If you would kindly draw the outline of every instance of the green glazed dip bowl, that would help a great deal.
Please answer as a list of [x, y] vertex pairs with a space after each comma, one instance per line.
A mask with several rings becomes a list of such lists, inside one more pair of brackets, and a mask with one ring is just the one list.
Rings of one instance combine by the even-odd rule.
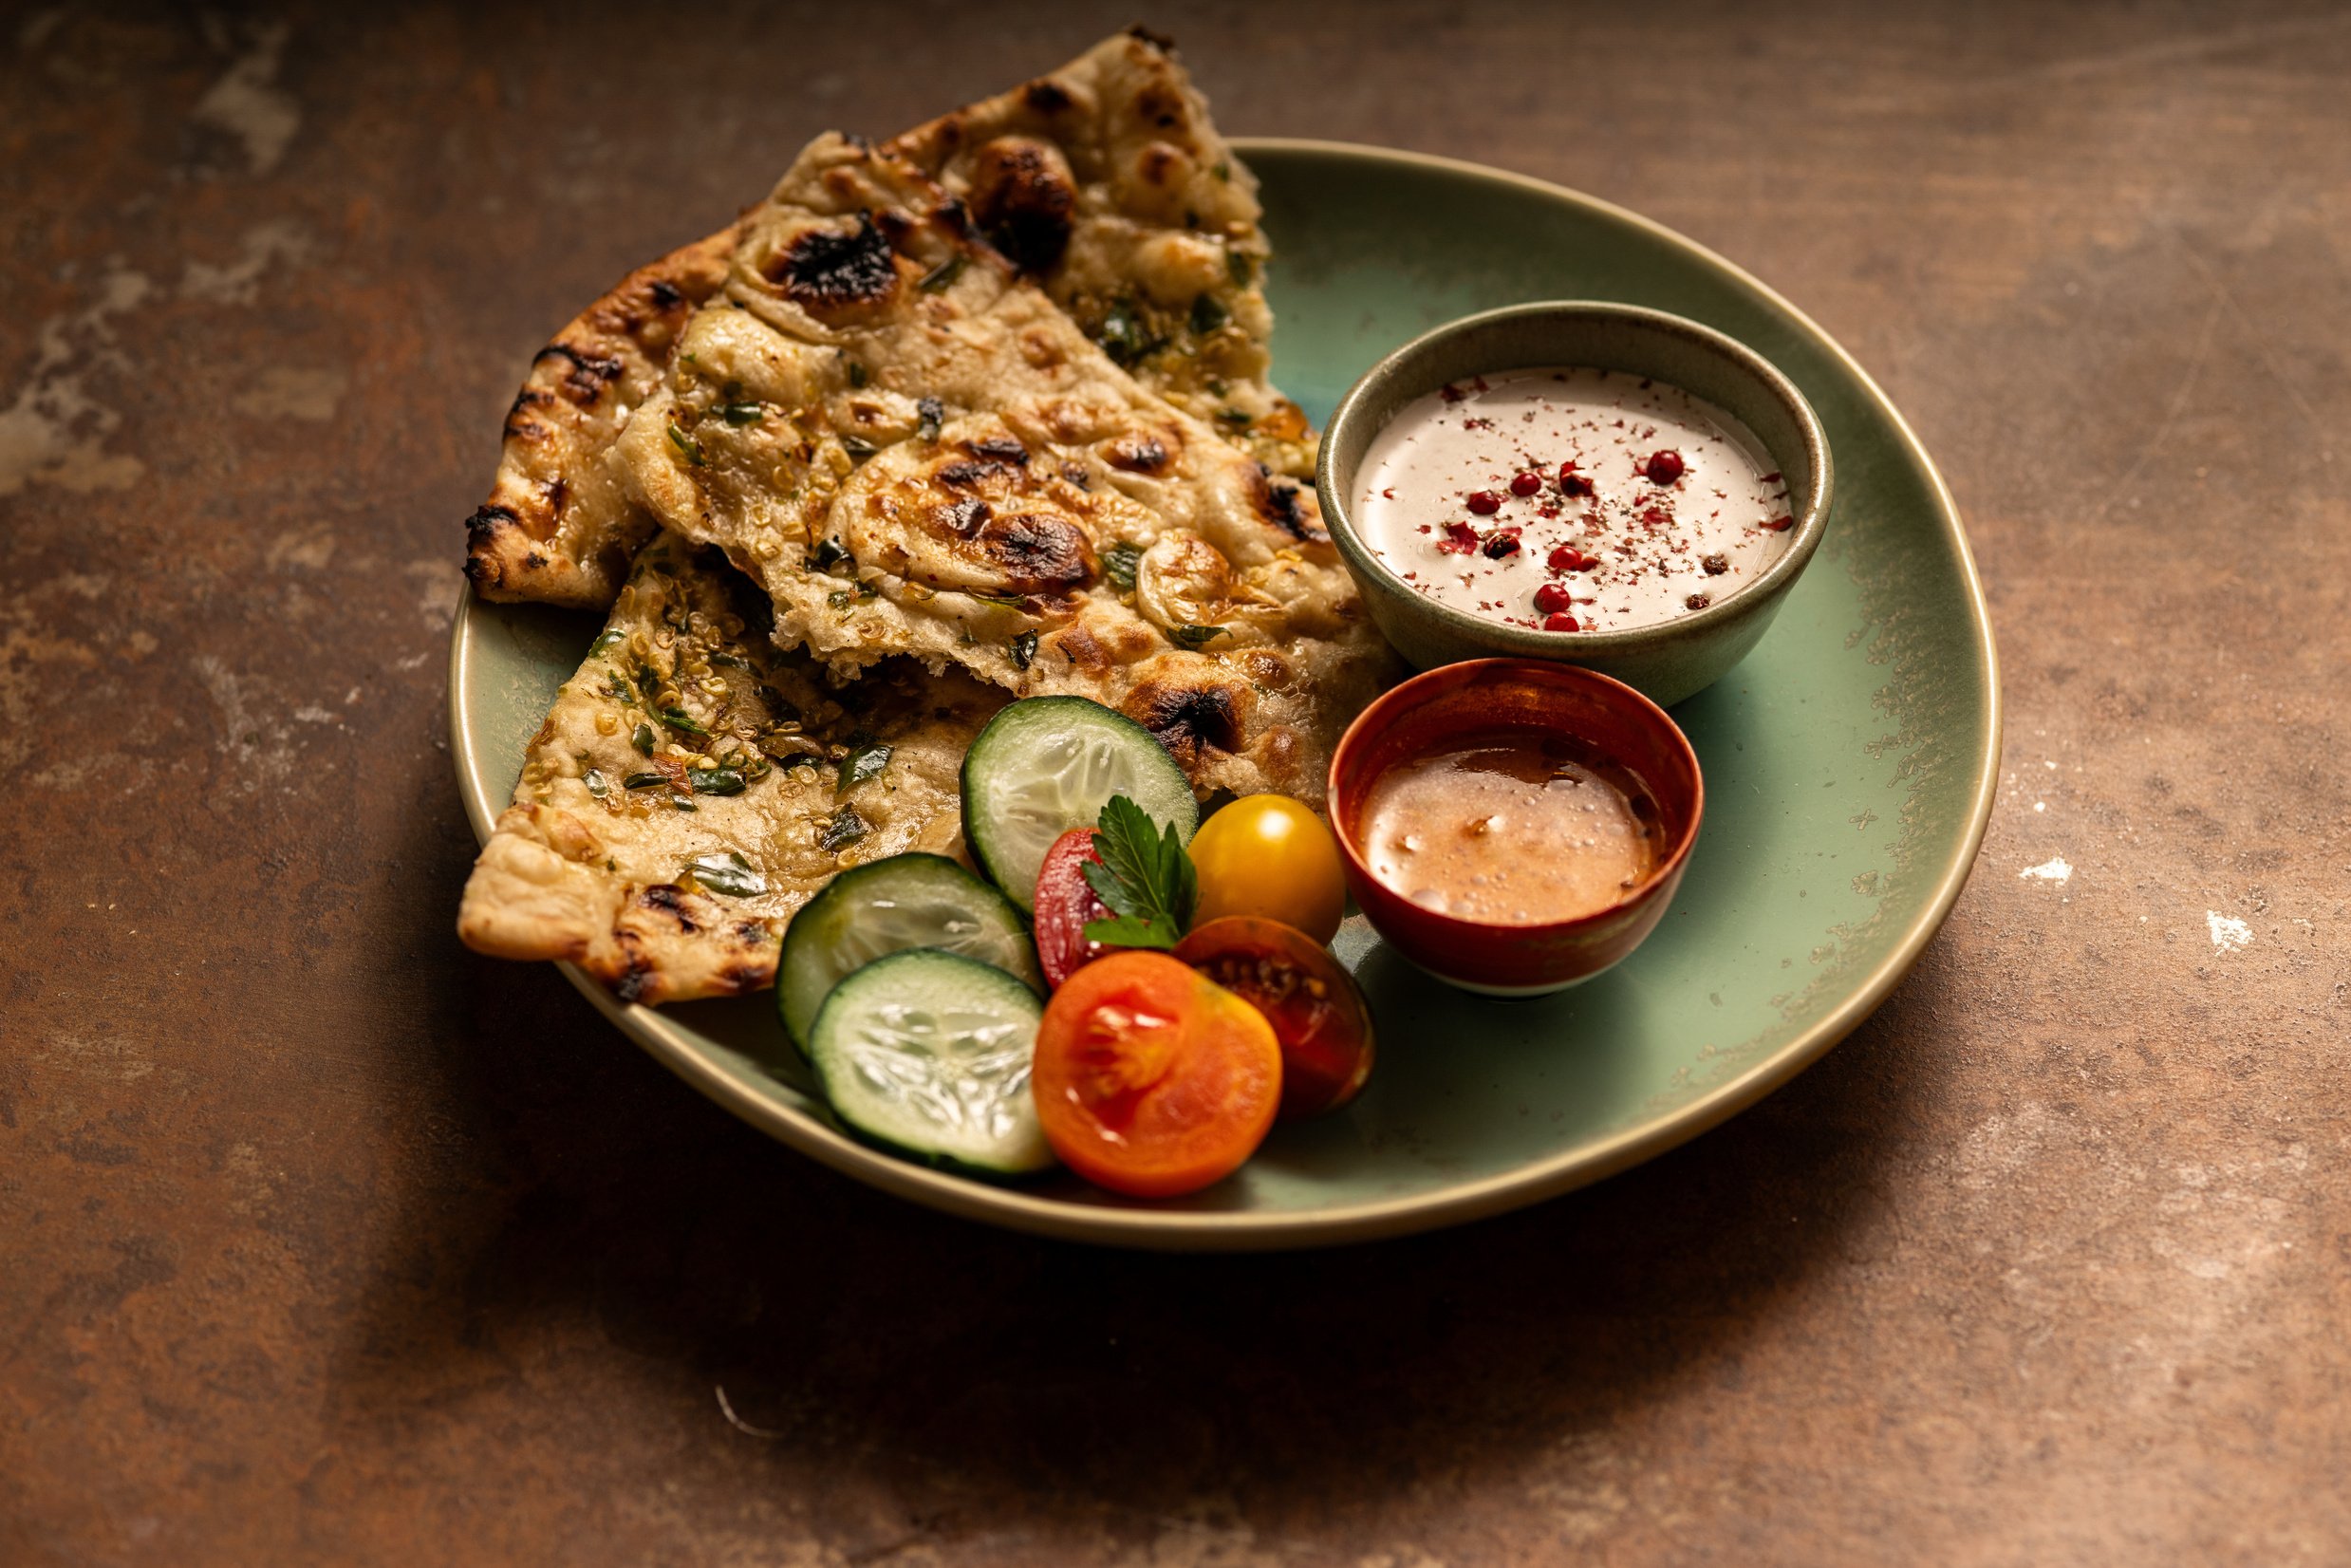
[[[1321, 445], [1316, 479], [1324, 520], [1383, 635], [1418, 669], [1498, 656], [1551, 660], [1591, 669], [1627, 682], [1662, 706], [1681, 701], [1720, 679], [1754, 647], [1817, 550], [1826, 528], [1834, 477], [1828, 442], [1812, 409], [1796, 387], [1764, 358], [1720, 332], [1676, 315], [1625, 305], [1566, 301], [1513, 306], [1468, 316], [1428, 331], [1381, 358], [1339, 401]], [[1363, 459], [1376, 437], [1401, 408], [1445, 385], [1477, 377], [1557, 365], [1632, 373], [1677, 387], [1734, 416], [1763, 445], [1785, 479], [1793, 523], [1787, 547], [1762, 573], [1707, 607], [1656, 624], [1614, 630], [1553, 632], [1504, 624], [1444, 604], [1415, 589], [1376, 555], [1353, 518], [1352, 503]]]

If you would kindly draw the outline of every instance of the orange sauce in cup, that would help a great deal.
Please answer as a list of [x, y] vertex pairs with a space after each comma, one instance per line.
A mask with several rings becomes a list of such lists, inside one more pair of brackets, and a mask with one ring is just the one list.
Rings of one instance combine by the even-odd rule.
[[1365, 864], [1382, 884], [1415, 904], [1457, 919], [1491, 924], [1545, 924], [1595, 915], [1628, 897], [1655, 872], [1663, 852], [1659, 811], [1653, 798], [1631, 772], [1574, 737], [1520, 728], [1464, 737], [1444, 750], [1391, 764], [1374, 778], [1365, 797], [1360, 838]]

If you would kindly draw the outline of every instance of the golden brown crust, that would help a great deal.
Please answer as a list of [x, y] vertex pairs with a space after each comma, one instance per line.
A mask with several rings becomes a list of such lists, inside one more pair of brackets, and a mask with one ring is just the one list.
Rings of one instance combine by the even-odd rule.
[[883, 144], [879, 151], [914, 166], [966, 208], [978, 234], [1072, 315], [1081, 329], [1147, 386], [1239, 444], [1276, 472], [1310, 479], [1317, 443], [1301, 412], [1267, 382], [1272, 317], [1261, 289], [1267, 248], [1255, 178], [1216, 128], [1207, 104], [1166, 40], [1134, 28], [1104, 41], [1068, 65], [1002, 94], [964, 106]]
[[[841, 868], [907, 849], [959, 854], [961, 756], [1005, 695], [961, 677], [939, 678], [901, 665], [834, 687], [812, 662], [773, 646], [760, 596], [712, 553], [660, 536], [644, 551], [589, 657], [563, 688], [526, 757], [521, 778], [466, 885], [457, 927], [467, 944], [491, 956], [575, 961], [625, 999], [649, 1003], [739, 993], [772, 984], [780, 936], [792, 914]], [[890, 748], [870, 776], [844, 776], [843, 761]]]
[[1132, 713], [1167, 741], [1202, 792], [1272, 790], [1319, 801], [1323, 768], [1343, 723], [1392, 675], [1393, 664], [1322, 528], [1312, 491], [1265, 468], [1124, 372], [1035, 286], [955, 222], [955, 201], [908, 161], [835, 136], [814, 141], [748, 224], [726, 293], [689, 324], [673, 372], [623, 432], [620, 457], [647, 508], [681, 535], [719, 546], [774, 598], [779, 639], [849, 674], [893, 654], [962, 669], [1019, 694], [1080, 694]]
[[[1261, 289], [1266, 251], [1254, 178], [1229, 149], [1166, 41], [1136, 30], [1109, 39], [1056, 71], [942, 117], [885, 143], [890, 155], [933, 178], [952, 204], [942, 220], [964, 226], [1027, 274], [1142, 382], [1283, 475], [1310, 480], [1316, 442], [1300, 411], [1266, 381], [1271, 317]], [[469, 574], [485, 597], [604, 608], [653, 526], [614, 478], [609, 451], [627, 414], [660, 380], [683, 322], [723, 284], [739, 223], [638, 270], [572, 322], [538, 358], [511, 412], [494, 492], [469, 520]]]
[[500, 464], [489, 496], [469, 519], [468, 574], [479, 593], [497, 601], [530, 600], [596, 609], [609, 605], [633, 555], [655, 530], [603, 460], [631, 409], [657, 385], [683, 324], [724, 282], [740, 225], [731, 226], [632, 272], [568, 325], [539, 355], [506, 418]]

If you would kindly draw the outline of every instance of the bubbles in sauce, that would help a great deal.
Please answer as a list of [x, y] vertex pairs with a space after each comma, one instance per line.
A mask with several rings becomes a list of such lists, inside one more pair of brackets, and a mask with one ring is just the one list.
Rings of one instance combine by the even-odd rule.
[[1624, 373], [1583, 368], [1547, 368], [1472, 378], [1406, 404], [1371, 442], [1359, 474], [1356, 516], [1372, 551], [1419, 593], [1504, 624], [1563, 631], [1614, 630], [1663, 622], [1705, 608], [1758, 576], [1786, 550], [1793, 521], [1787, 487], [1759, 441], [1731, 415], [1673, 386]]
[[1466, 739], [1444, 751], [1396, 763], [1376, 775], [1366, 798], [1360, 831], [1367, 865], [1378, 881], [1417, 905], [1459, 919], [1498, 924], [1537, 924], [1575, 919], [1607, 909], [1647, 882], [1664, 856], [1657, 803], [1633, 774], [1579, 740], [1535, 730], [1507, 730]]

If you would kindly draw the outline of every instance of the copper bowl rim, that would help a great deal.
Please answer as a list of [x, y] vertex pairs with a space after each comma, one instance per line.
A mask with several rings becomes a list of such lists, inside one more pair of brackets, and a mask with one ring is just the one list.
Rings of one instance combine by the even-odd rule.
[[1687, 763], [1691, 782], [1689, 814], [1671, 850], [1639, 885], [1601, 909], [1561, 921], [1528, 924], [1484, 923], [1413, 905], [1416, 915], [1428, 921], [1448, 942], [1567, 937], [1595, 926], [1646, 901], [1678, 877], [1697, 839], [1705, 810], [1704, 772], [1686, 734], [1662, 707], [1626, 682], [1593, 670], [1548, 661], [1497, 657], [1436, 666], [1391, 686], [1354, 719], [1334, 749], [1327, 783], [1327, 814], [1350, 873], [1399, 899], [1405, 897], [1373, 875], [1358, 850], [1343, 773], [1354, 753], [1372, 743], [1364, 737], [1369, 730], [1428, 699], [1427, 685], [1441, 685], [1449, 690], [1491, 675], [1516, 674], [1549, 686], [1587, 685], [1666, 737]]

